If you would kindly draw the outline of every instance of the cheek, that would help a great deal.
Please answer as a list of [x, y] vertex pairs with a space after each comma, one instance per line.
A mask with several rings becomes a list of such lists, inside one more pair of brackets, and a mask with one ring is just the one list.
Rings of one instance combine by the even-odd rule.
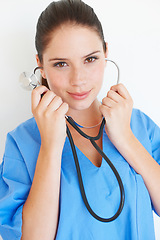
[[65, 87], [65, 83], [64, 78], [60, 75], [53, 71], [48, 71], [46, 74], [47, 81], [50, 89], [52, 91], [56, 93], [54, 94], [58, 94], [60, 90], [61, 90]]
[[92, 73], [93, 80], [94, 82], [97, 86], [98, 88], [98, 84], [100, 88], [103, 82], [104, 72], [104, 68], [103, 67], [99, 67], [99, 68], [93, 70]]
[[61, 93], [65, 87], [65, 86], [61, 81], [61, 79], [56, 80], [54, 79], [50, 79], [48, 80], [48, 84], [49, 86], [51, 91], [52, 91], [57, 95], [59, 95], [60, 91]]

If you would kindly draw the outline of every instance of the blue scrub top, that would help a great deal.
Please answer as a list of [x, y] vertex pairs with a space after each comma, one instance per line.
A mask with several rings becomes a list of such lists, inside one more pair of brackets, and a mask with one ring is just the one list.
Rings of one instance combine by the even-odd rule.
[[[118, 218], [112, 222], [108, 223], [104, 223], [97, 220], [92, 217], [86, 208], [83, 202], [80, 191], [74, 160], [68, 138], [66, 139], [62, 155], [61, 176], [60, 203], [60, 214], [56, 240], [129, 240], [155, 240], [153, 216], [153, 209], [151, 200], [142, 178], [141, 175], [137, 174], [134, 170], [120, 154], [110, 141], [107, 136], [104, 128], [103, 135], [103, 150], [115, 166], [119, 173], [124, 185], [125, 195], [125, 203], [122, 212]], [[34, 118], [32, 118], [19, 126], [7, 135], [5, 151], [3, 161], [0, 167], [0, 233], [5, 240], [20, 240], [21, 236], [22, 216], [22, 209], [28, 195], [33, 179], [41, 142], [38, 128]], [[86, 193], [90, 205], [94, 212], [102, 217], [107, 218], [113, 216], [119, 207], [120, 195], [117, 181], [111, 170], [103, 158], [102, 163], [99, 168], [92, 164], [90, 160], [76, 147]], [[160, 164], [160, 129], [152, 120], [139, 110], [133, 109], [131, 120], [131, 128], [134, 134], [156, 161]]]

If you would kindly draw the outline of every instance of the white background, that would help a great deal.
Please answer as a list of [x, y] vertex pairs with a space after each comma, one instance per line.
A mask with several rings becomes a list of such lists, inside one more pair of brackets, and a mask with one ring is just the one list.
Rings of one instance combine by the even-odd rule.
[[[160, 0], [85, 0], [85, 2], [92, 6], [100, 19], [104, 28], [105, 38], [108, 43], [109, 49], [109, 57], [118, 63], [120, 70], [120, 81], [126, 85], [134, 101], [134, 107], [139, 108], [147, 114], [160, 126], [160, 110], [159, 106], [160, 100], [160, 9]], [[38, 16], [41, 12], [51, 1], [47, 0], [1, 0], [0, 5], [0, 75], [1, 79], [0, 90], [0, 160], [2, 157], [5, 143], [5, 139], [7, 132], [13, 129], [19, 124], [32, 116], [30, 108], [30, 92], [27, 92], [20, 88], [18, 81], [20, 73], [24, 71], [32, 71], [36, 66], [35, 55], [36, 53], [34, 45], [35, 28]], [[109, 77], [114, 81], [110, 83], [115, 84], [116, 71], [112, 72], [115, 68], [108, 64], [108, 70], [106, 71], [105, 82]], [[156, 240], [160, 240], [160, 221], [158, 217], [155, 216]], [[106, 94], [108, 86], [104, 86], [100, 96], [101, 99]]]

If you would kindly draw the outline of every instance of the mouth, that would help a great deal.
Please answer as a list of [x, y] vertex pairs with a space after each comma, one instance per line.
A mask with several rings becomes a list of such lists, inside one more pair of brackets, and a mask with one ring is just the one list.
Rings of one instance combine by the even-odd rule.
[[78, 100], [82, 100], [86, 98], [87, 98], [91, 91], [91, 90], [87, 91], [78, 93], [80, 92], [76, 92], [74, 93], [68, 92], [68, 93], [73, 99]]

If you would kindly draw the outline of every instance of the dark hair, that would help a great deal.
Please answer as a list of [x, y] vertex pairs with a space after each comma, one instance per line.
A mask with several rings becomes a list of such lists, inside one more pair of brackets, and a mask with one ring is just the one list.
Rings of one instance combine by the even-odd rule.
[[98, 18], [93, 9], [82, 1], [80, 0], [61, 0], [59, 1], [50, 3], [48, 7], [42, 12], [38, 20], [37, 27], [36, 35], [35, 39], [35, 43], [39, 59], [42, 64], [43, 60], [43, 53], [46, 48], [48, 45], [51, 39], [53, 31], [55, 30], [61, 25], [69, 22], [76, 25], [80, 25], [91, 28], [95, 31], [96, 31], [102, 41], [104, 52], [106, 51], [106, 45], [104, 40], [104, 36], [101, 23], [100, 22]]

